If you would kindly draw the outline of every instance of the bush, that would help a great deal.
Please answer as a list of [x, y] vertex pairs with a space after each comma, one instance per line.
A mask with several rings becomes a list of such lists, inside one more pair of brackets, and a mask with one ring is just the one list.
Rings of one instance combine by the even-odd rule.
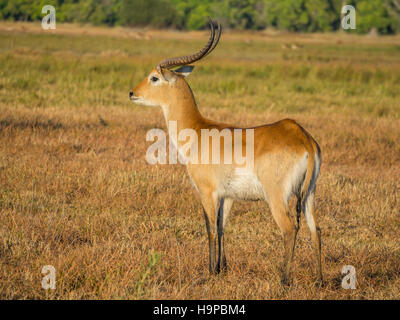
[[122, 0], [121, 7], [119, 14], [121, 23], [130, 26], [143, 26], [150, 25], [156, 27], [167, 27], [174, 26], [178, 17], [177, 12], [175, 8], [170, 1], [166, 0]]

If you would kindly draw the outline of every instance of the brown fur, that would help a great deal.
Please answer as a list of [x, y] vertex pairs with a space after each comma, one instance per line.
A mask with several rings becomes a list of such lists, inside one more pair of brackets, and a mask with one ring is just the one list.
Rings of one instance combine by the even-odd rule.
[[[250, 179], [257, 177], [262, 186], [264, 194], [263, 200], [268, 202], [274, 219], [282, 232], [285, 250], [282, 282], [288, 284], [299, 221], [295, 224], [289, 215], [288, 196], [295, 195], [298, 199], [298, 221], [301, 210], [305, 213], [311, 232], [316, 257], [318, 281], [322, 283], [321, 250], [320, 233], [315, 216], [313, 203], [315, 184], [319, 168], [315, 168], [316, 161], [320, 161], [320, 151], [319, 147], [311, 135], [292, 119], [287, 119], [254, 128], [254, 168]], [[227, 195], [225, 185], [237, 178], [234, 173], [237, 166], [234, 162], [230, 165], [224, 164], [187, 164], [187, 170], [199, 194], [204, 210], [209, 240], [210, 273], [217, 273], [222, 269], [226, 269], [226, 261], [223, 245], [223, 228], [226, 222], [234, 198]], [[201, 129], [210, 129], [215, 128], [220, 131], [226, 128], [233, 131], [236, 127], [206, 119], [200, 114], [190, 87], [182, 76], [172, 71], [163, 69], [163, 76], [154, 69], [150, 75], [158, 77], [160, 82], [156, 85], [152, 84], [149, 77], [145, 78], [133, 91], [133, 99], [141, 99], [142, 104], [149, 104], [162, 107], [167, 123], [172, 120], [177, 121], [178, 131], [189, 127], [197, 131], [199, 138]], [[287, 186], [292, 174], [305, 156], [307, 160], [307, 168], [298, 184], [293, 179], [293, 190]], [[242, 151], [246, 146], [246, 139], [242, 139]], [[223, 157], [223, 144], [221, 143], [221, 157]], [[216, 245], [218, 237], [218, 256]], [[222, 203], [224, 210], [219, 210]]]

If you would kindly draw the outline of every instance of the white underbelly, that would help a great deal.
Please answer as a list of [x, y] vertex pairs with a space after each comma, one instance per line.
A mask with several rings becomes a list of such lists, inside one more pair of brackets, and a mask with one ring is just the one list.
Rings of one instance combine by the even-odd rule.
[[220, 192], [219, 192], [222, 197], [228, 197], [233, 199], [248, 200], [265, 200], [264, 190], [257, 176], [253, 173], [246, 173], [248, 174], [233, 175], [223, 181]]

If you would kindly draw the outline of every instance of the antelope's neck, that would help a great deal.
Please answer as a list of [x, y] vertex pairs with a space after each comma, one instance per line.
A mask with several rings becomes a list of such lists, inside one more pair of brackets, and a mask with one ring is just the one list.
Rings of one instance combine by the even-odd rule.
[[177, 134], [179, 135], [179, 132], [184, 129], [192, 129], [199, 132], [201, 128], [204, 127], [206, 121], [198, 109], [197, 105], [193, 96], [190, 91], [190, 93], [176, 99], [169, 104], [162, 107], [169, 133], [171, 134], [171, 130], [177, 130]]

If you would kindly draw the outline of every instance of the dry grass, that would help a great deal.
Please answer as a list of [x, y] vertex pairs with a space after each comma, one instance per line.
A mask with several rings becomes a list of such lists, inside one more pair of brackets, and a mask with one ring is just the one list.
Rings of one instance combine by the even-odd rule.
[[[399, 114], [400, 54], [398, 37], [375, 39], [334, 35], [284, 35], [284, 41], [277, 36], [230, 34], [213, 56], [199, 64], [189, 80], [204, 114], [213, 118], [243, 125], [255, 125], [289, 117], [295, 118], [314, 135], [322, 148], [323, 164], [317, 190], [317, 209], [323, 237], [323, 258], [326, 287], [314, 287], [315, 271], [309, 232], [303, 220], [296, 248], [292, 287], [285, 288], [280, 285], [282, 250], [281, 236], [265, 204], [258, 202], [236, 202], [226, 232], [226, 245], [229, 273], [209, 278], [207, 241], [201, 206], [181, 165], [149, 166], [144, 157], [148, 144], [144, 136], [150, 128], [165, 126], [160, 110], [135, 107], [127, 99], [130, 87], [136, 84], [160, 57], [182, 53], [198, 47], [203, 40], [201, 32], [195, 40], [164, 37], [161, 31], [154, 32], [157, 42], [141, 39], [128, 40], [111, 32], [106, 34], [87, 29], [89, 35], [68, 33], [52, 34], [31, 31], [29, 25], [22, 31], [16, 23], [15, 30], [5, 30], [1, 24], [0, 40], [0, 297], [4, 299], [46, 298], [53, 299], [150, 299], [398, 299], [400, 295], [400, 194], [400, 123]], [[53, 265], [57, 271], [57, 290], [45, 291], [41, 287], [43, 265]], [[344, 290], [341, 286], [343, 265], [353, 265], [357, 272], [357, 290]], [[305, 47], [297, 50], [284, 49], [281, 43], [286, 41], [300, 43]], [[60, 26], [60, 30], [68, 30], [68, 26]]]

